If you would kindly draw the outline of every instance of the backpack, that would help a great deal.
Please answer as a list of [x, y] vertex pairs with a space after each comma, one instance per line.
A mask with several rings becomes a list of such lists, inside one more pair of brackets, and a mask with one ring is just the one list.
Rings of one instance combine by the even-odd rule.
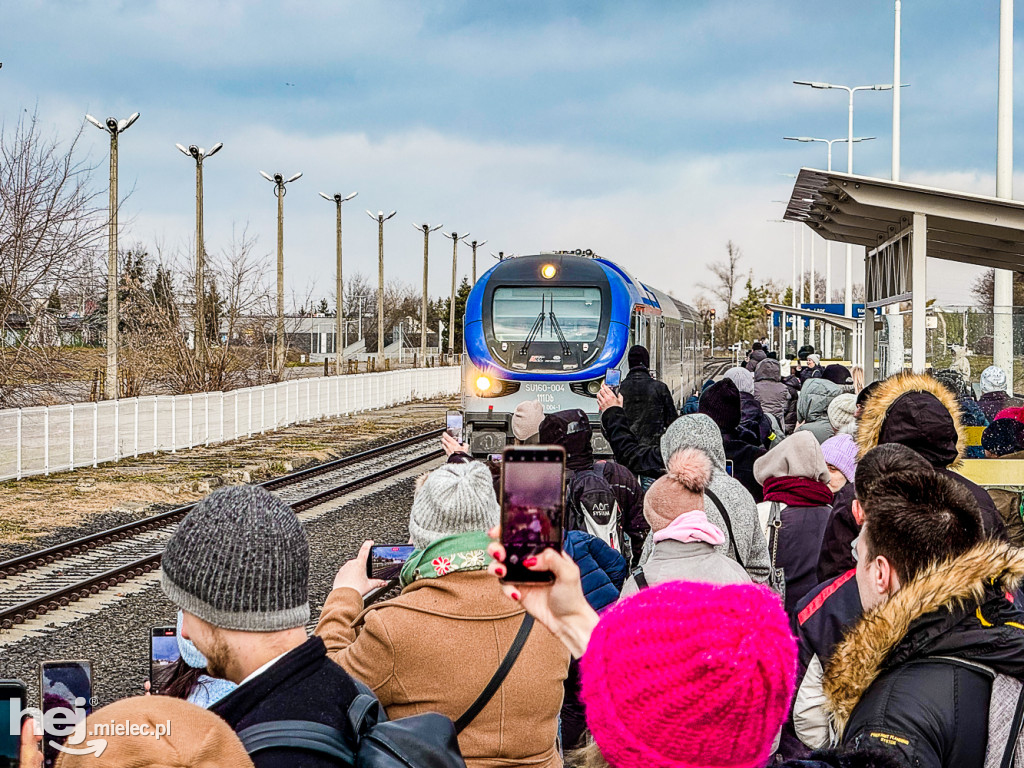
[[497, 670], [482, 692], [461, 717], [454, 722], [439, 713], [426, 713], [389, 721], [378, 700], [365, 684], [355, 681], [359, 692], [348, 708], [348, 719], [359, 741], [354, 754], [343, 732], [331, 726], [312, 721], [292, 720], [264, 722], [241, 730], [237, 734], [249, 756], [266, 749], [282, 748], [310, 751], [333, 758], [341, 765], [359, 768], [465, 768], [457, 737], [485, 707], [503, 683], [523, 648], [534, 624], [533, 616], [526, 614], [516, 636]]
[[616, 496], [610, 484], [602, 472], [596, 469], [575, 471], [567, 482], [566, 501], [566, 518], [565, 525], [567, 530], [581, 530], [594, 536], [628, 558], [629, 554], [623, 531], [622, 516]]

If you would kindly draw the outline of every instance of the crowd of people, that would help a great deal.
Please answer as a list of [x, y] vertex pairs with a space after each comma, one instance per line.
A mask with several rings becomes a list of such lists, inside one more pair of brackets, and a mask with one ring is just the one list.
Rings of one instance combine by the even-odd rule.
[[[441, 438], [449, 460], [418, 480], [407, 524], [413, 553], [401, 568], [399, 596], [365, 606], [365, 597], [386, 583], [367, 575], [371, 541], [339, 569], [311, 637], [305, 628], [310, 619], [308, 545], [303, 527], [287, 505], [258, 486], [220, 488], [195, 506], [178, 527], [163, 554], [162, 588], [178, 609], [182, 660], [160, 694], [124, 700], [95, 711], [86, 722], [174, 720], [173, 732], [158, 741], [143, 735], [112, 738], [103, 754], [60, 754], [58, 767], [197, 766], [518, 766], [788, 768], [983, 768], [1023, 755], [1024, 612], [1018, 607], [1024, 560], [1021, 494], [978, 486], [956, 471], [968, 451], [965, 421], [984, 428], [981, 456], [1024, 459], [1024, 407], [1007, 394], [1004, 372], [986, 368], [977, 401], [969, 384], [952, 372], [900, 374], [864, 387], [861, 372], [823, 361], [806, 348], [795, 366], [757, 344], [746, 361], [695, 392], [678, 414], [664, 385], [651, 378], [647, 350], [634, 346], [620, 392], [604, 386], [597, 395], [601, 426], [615, 461], [594, 457], [591, 422], [581, 410], [546, 413], [539, 401], [522, 402], [510, 420], [516, 443], [561, 445], [566, 454], [565, 529], [562, 549], [545, 549], [521, 565], [551, 574], [552, 582], [511, 583], [500, 537], [500, 464], [475, 458], [448, 433]], [[29, 720], [23, 729], [22, 765], [40, 765], [37, 737]]]

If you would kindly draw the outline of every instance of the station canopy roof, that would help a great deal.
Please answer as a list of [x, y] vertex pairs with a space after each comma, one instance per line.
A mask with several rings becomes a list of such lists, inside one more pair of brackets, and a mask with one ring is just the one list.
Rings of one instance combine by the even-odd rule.
[[874, 249], [898, 236], [911, 225], [914, 213], [927, 215], [927, 256], [988, 267], [1024, 271], [1024, 203], [1020, 202], [874, 178], [804, 168], [798, 175], [785, 215], [786, 220], [805, 223], [825, 239]]

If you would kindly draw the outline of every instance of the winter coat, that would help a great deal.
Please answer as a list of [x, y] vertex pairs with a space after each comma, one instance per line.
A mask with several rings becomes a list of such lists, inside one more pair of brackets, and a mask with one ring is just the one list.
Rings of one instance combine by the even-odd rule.
[[[355, 747], [356, 738], [348, 718], [348, 708], [358, 693], [355, 683], [348, 673], [328, 658], [324, 643], [319, 637], [312, 637], [302, 645], [292, 650], [259, 675], [243, 684], [213, 705], [210, 710], [227, 722], [236, 733], [251, 726], [269, 722], [293, 720], [307, 720], [337, 728], [345, 734], [350, 747]], [[299, 750], [281, 748], [261, 751], [252, 756], [256, 768], [293, 768], [298, 765], [313, 768], [329, 768], [337, 765], [336, 761], [326, 756]]]
[[675, 446], [674, 451], [687, 446], [699, 448], [707, 453], [712, 463], [712, 480], [708, 487], [719, 499], [727, 511], [736, 540], [735, 551], [722, 513], [717, 505], [705, 495], [704, 506], [709, 521], [723, 531], [726, 541], [716, 549], [719, 553], [732, 557], [742, 564], [755, 583], [766, 583], [769, 573], [767, 549], [762, 529], [759, 524], [755, 502], [745, 487], [726, 473], [726, 454], [720, 431], [711, 418], [699, 413], [678, 418], [662, 437], [660, 446], [641, 447], [630, 431], [626, 417], [621, 408], [611, 407], [602, 412], [602, 427], [617, 460], [635, 473], [659, 476], [665, 473], [661, 446]]
[[623, 584], [628, 574], [628, 567], [622, 555], [600, 539], [583, 531], [572, 530], [565, 533], [564, 550], [573, 560], [579, 569], [583, 591], [588, 603], [595, 611], [599, 611], [617, 600]]
[[[335, 589], [328, 595], [316, 631], [326, 644], [330, 657], [373, 690], [391, 720], [427, 712], [438, 712], [454, 720], [461, 716], [485, 688], [511, 645], [525, 615], [521, 607], [504, 596], [498, 581], [484, 570], [452, 573], [435, 579], [421, 579], [405, 587], [400, 596], [363, 609], [362, 597], [352, 588]], [[459, 737], [459, 745], [469, 768], [497, 768], [511, 764], [556, 767], [562, 763], [555, 746], [558, 718], [569, 661], [569, 651], [540, 623], [535, 624], [521, 653], [500, 690]]]
[[[974, 398], [969, 395], [960, 395], [958, 399], [961, 421], [965, 427], [987, 427], [991, 421]], [[979, 445], [965, 447], [965, 458], [974, 458], [981, 459], [985, 458], [984, 449]]]
[[787, 404], [791, 398], [789, 387], [781, 382], [780, 365], [777, 360], [767, 359], [758, 363], [754, 375], [755, 382], [754, 389], [754, 395], [765, 413], [773, 415], [781, 426], [785, 424]]
[[757, 435], [741, 426], [733, 432], [721, 432], [723, 447], [726, 459], [732, 462], [733, 466], [732, 476], [749, 492], [756, 503], [763, 501], [763, 489], [754, 476], [753, 466], [757, 459], [763, 456], [766, 452]]
[[795, 431], [810, 431], [821, 444], [834, 435], [827, 411], [829, 405], [834, 398], [843, 392], [842, 386], [824, 379], [817, 378], [807, 380], [802, 386], [797, 405], [797, 420], [804, 423]]
[[998, 673], [1024, 679], [1024, 613], [1005, 598], [1024, 578], [1024, 552], [1000, 542], [986, 541], [949, 563], [935, 565], [917, 576], [876, 609], [865, 614], [836, 647], [826, 671], [824, 688], [833, 718], [845, 746], [885, 748], [898, 752], [909, 765], [934, 768], [981, 768], [985, 761], [991, 676], [973, 665], [981, 664]]
[[754, 373], [757, 367], [763, 360], [767, 359], [767, 354], [762, 350], [754, 350], [750, 355], [745, 364], [745, 366], [750, 372]]
[[952, 470], [961, 466], [966, 444], [966, 433], [959, 416], [959, 405], [955, 394], [930, 375], [904, 373], [889, 377], [879, 385], [865, 405], [857, 429], [858, 461], [870, 450], [882, 442], [896, 442], [907, 446], [919, 453], [939, 472], [957, 480], [971, 492], [981, 508], [983, 526], [987, 535], [994, 538], [1006, 539], [1005, 526], [989, 495], [980, 486]]
[[648, 368], [641, 366], [630, 369], [622, 381], [619, 390], [623, 400], [623, 407], [629, 420], [632, 430], [642, 445], [655, 445], [668, 426], [678, 415], [678, 408], [666, 384], [653, 378]]
[[[715, 547], [705, 541], [684, 542], [669, 539], [654, 543], [652, 554], [641, 569], [649, 587], [670, 581], [690, 581], [721, 584], [750, 584], [751, 579], [747, 572], [732, 559], [716, 552]], [[634, 576], [630, 575], [622, 589], [622, 598], [640, 591]]]
[[[784, 569], [786, 587], [785, 606], [787, 613], [793, 614], [799, 601], [818, 584], [817, 568], [825, 527], [831, 513], [831, 506], [794, 506], [780, 503], [781, 527], [779, 533], [775, 567]], [[763, 501], [757, 505], [761, 521], [770, 519], [772, 501]], [[771, 540], [766, 531], [766, 539], [769, 543], [769, 560], [771, 557]]]
[[977, 402], [981, 409], [985, 414], [989, 422], [994, 421], [998, 413], [1005, 408], [1014, 407], [1021, 407], [1022, 401], [1018, 398], [1012, 397], [1004, 391], [995, 391], [982, 394]]
[[643, 513], [644, 491], [637, 478], [628, 468], [617, 462], [602, 460], [594, 463], [594, 470], [599, 471], [608, 483], [619, 506], [623, 530], [630, 542], [634, 563], [642, 550], [644, 539], [650, 529]]
[[[791, 727], [787, 728], [806, 748], [815, 749], [827, 746], [829, 742], [829, 728], [827, 703], [823, 688], [823, 677], [834, 650], [848, 629], [859, 621], [863, 612], [854, 568], [837, 577], [820, 585], [806, 595], [797, 605], [794, 625], [798, 644], [797, 686], [792, 705]], [[801, 750], [797, 748], [786, 752], [786, 756], [799, 754]]]
[[798, 375], [802, 383], [805, 383], [811, 379], [823, 378], [823, 369], [821, 365], [817, 365], [813, 367], [804, 367], [800, 369]]
[[754, 395], [740, 391], [741, 415], [740, 426], [748, 430], [756, 436], [759, 446], [768, 447], [773, 429], [770, 421], [764, 412], [761, 405]]
[[818, 582], [822, 583], [840, 575], [855, 567], [856, 563], [853, 553], [853, 543], [859, 534], [859, 528], [853, 516], [852, 503], [855, 498], [855, 487], [853, 483], [848, 483], [835, 494], [832, 508], [832, 512], [826, 525], [817, 567]]
[[797, 423], [797, 408], [800, 390], [801, 392], [802, 382], [798, 375], [790, 375], [781, 382], [786, 386], [790, 393], [790, 399], [786, 406], [784, 427], [787, 435], [791, 434], [795, 431]]

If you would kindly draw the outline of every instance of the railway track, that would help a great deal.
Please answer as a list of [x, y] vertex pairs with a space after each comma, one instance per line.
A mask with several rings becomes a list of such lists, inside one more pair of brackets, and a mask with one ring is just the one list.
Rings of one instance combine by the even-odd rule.
[[[193, 508], [194, 503], [0, 563], [0, 629], [7, 629], [158, 569], [164, 547], [180, 520]], [[442, 456], [436, 440], [443, 430], [438, 429], [269, 480], [260, 485], [276, 494], [297, 512], [303, 512]]]

